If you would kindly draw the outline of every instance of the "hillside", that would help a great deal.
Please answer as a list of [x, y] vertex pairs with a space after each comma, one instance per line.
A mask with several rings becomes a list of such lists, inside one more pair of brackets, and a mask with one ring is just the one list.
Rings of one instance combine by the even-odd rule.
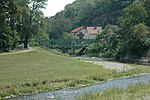
[[136, 2], [141, 2], [145, 5], [147, 12], [148, 10], [148, 15], [146, 23], [148, 25], [150, 25], [150, 20], [149, 22], [150, 17], [149, 6], [149, 1], [147, 0], [77, 0], [71, 4], [68, 4], [65, 8], [65, 9], [60, 12], [58, 12], [55, 16], [48, 18], [48, 27], [47, 32], [49, 33], [50, 37], [50, 38], [54, 38], [56, 39], [62, 37], [63, 33], [65, 32], [69, 32], [73, 29], [79, 26], [102, 26], [103, 28], [107, 25], [111, 24], [112, 25], [118, 25], [118, 20], [124, 13], [124, 9], [130, 5]]
[[[77, 0], [71, 4], [68, 4], [63, 11], [59, 12], [54, 16], [50, 18], [49, 17], [48, 33], [50, 33], [50, 35], [55, 34], [55, 38], [60, 37], [63, 33], [64, 32], [71, 32], [69, 31], [79, 26], [100, 26], [105, 27], [105, 25], [112, 24], [117, 24], [117, 19], [123, 15], [123, 9], [133, 3], [133, 0], [96, 0]], [[56, 37], [57, 33], [59, 35]]]

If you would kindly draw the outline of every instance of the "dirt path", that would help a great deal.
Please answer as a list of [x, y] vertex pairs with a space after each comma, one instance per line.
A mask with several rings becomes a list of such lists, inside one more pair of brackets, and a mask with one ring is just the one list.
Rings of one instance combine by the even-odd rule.
[[134, 67], [127, 64], [120, 63], [116, 62], [102, 61], [86, 61], [84, 62], [91, 63], [96, 65], [100, 65], [104, 67], [104, 68], [117, 70], [119, 72], [127, 71], [133, 69]]
[[16, 52], [4, 53], [0, 54], [1, 55], [7, 55], [18, 54], [28, 52], [35, 51], [37, 49], [31, 49], [33, 48], [29, 49], [23, 50]]

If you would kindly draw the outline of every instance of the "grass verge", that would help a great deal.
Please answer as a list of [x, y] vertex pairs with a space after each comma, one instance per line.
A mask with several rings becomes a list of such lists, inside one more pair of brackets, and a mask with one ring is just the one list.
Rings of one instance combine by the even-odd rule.
[[149, 100], [150, 98], [150, 84], [144, 85], [146, 84], [139, 84], [132, 86], [132, 85], [130, 86], [126, 89], [112, 89], [106, 90], [101, 94], [97, 93], [95, 94], [87, 94], [84, 96], [76, 99], [79, 100]]

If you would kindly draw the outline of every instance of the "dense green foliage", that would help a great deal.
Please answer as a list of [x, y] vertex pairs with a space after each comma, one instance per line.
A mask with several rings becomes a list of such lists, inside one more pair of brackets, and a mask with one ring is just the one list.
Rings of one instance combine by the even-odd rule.
[[115, 57], [115, 56], [117, 52], [117, 47], [116, 49], [117, 45], [118, 39], [116, 32], [120, 29], [116, 26], [112, 25], [107, 25], [109, 26], [106, 26], [102, 33], [97, 35], [96, 40], [95, 38], [95, 43], [86, 48], [86, 50], [85, 50], [87, 54], [93, 56], [108, 57]]
[[0, 50], [3, 51], [9, 51], [9, 49], [17, 48], [16, 47], [16, 46], [19, 41], [23, 41], [21, 42], [24, 43], [24, 47], [26, 48], [28, 47], [29, 39], [33, 38], [33, 36], [34, 36], [40, 32], [41, 34], [45, 32], [43, 31], [46, 29], [41, 29], [45, 26], [44, 21], [45, 20], [41, 11], [42, 7], [43, 9], [47, 0], [4, 0], [0, 2], [0, 21], [1, 19], [0, 26]]
[[[121, 41], [119, 41], [121, 46], [122, 47], [118, 49], [120, 49], [120, 53], [123, 53], [123, 56], [127, 56], [127, 57], [131, 55], [134, 56], [134, 55], [137, 56], [141, 56], [138, 54], [142, 54], [142, 51], [146, 51], [143, 49], [147, 49], [149, 47], [149, 46], [146, 41], [147, 41], [147, 37], [146, 37], [148, 33], [148, 30], [146, 26], [145, 25], [146, 20], [147, 12], [144, 6], [141, 2], [137, 2], [139, 3], [134, 3], [128, 7], [124, 9], [124, 14], [119, 20], [120, 28], [121, 26], [120, 35], [119, 33]], [[147, 45], [148, 47], [146, 47]]]
[[137, 1], [135, 2], [124, 9], [123, 17], [122, 15], [118, 20], [118, 25], [116, 26], [112, 26], [110, 25], [106, 26], [102, 33], [98, 35], [93, 46], [89, 46], [86, 51], [87, 51], [87, 54], [92, 55], [94, 52], [95, 54], [96, 55], [102, 57], [110, 57], [118, 59], [123, 58], [138, 58], [144, 56], [148, 56], [145, 54], [147, 54], [150, 48], [150, 40], [149, 36], [150, 32], [147, 25], [149, 25], [149, 23], [147, 20], [147, 19], [150, 15], [149, 14], [149, 10], [147, 10], [146, 5], [148, 4], [144, 3], [148, 1]]

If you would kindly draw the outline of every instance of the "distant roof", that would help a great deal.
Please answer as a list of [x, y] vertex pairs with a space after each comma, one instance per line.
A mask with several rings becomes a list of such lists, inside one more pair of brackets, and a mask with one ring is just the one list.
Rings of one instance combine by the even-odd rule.
[[84, 26], [80, 26], [82, 27], [78, 27], [70, 32], [74, 33], [78, 32], [84, 28]]
[[95, 35], [100, 32], [102, 31], [102, 27], [87, 27], [88, 34], [89, 32], [91, 35]]

